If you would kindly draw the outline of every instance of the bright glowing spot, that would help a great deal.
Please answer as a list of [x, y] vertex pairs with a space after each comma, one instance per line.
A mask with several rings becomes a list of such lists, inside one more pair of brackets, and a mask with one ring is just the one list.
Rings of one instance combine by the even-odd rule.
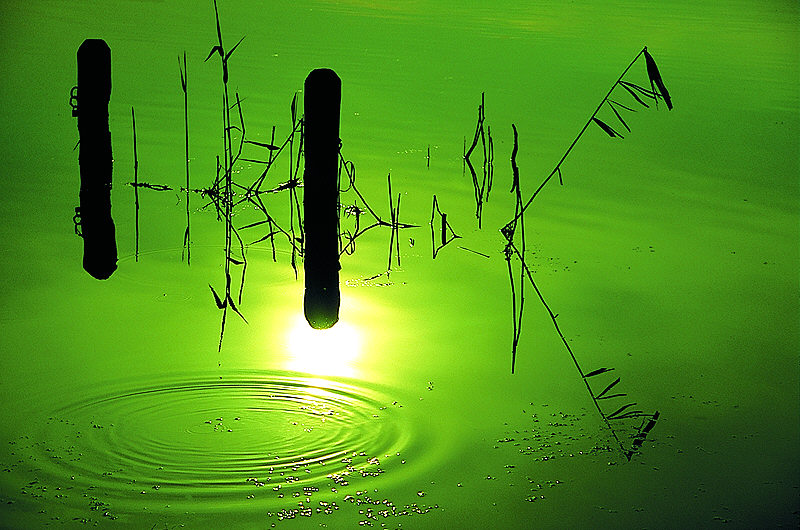
[[315, 330], [308, 324], [302, 314], [298, 314], [290, 326], [288, 338], [289, 357], [286, 368], [293, 371], [323, 375], [354, 377], [358, 371], [355, 363], [360, 355], [361, 343], [361, 335], [356, 327], [345, 321], [340, 321], [330, 329], [322, 330]]

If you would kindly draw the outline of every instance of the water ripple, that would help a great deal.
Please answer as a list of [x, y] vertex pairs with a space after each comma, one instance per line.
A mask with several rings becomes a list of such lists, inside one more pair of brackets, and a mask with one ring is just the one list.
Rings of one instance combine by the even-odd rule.
[[369, 477], [376, 476], [405, 463], [402, 454], [414, 437], [413, 422], [405, 418], [402, 406], [381, 389], [348, 382], [260, 372], [243, 372], [174, 378], [157, 382], [109, 385], [54, 411], [31, 446], [39, 449], [36, 480], [83, 503], [92, 498], [107, 515], [186, 509], [195, 512], [252, 508], [273, 509], [290, 499], [310, 502], [314, 493], [318, 498]]

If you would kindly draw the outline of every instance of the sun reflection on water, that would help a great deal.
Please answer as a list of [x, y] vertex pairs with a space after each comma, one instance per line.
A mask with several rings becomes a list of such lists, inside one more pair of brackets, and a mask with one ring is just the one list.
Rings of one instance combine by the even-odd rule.
[[332, 328], [324, 330], [318, 330], [311, 328], [301, 313], [298, 313], [289, 325], [287, 338], [288, 352], [285, 369], [293, 371], [325, 376], [356, 377], [358, 373], [356, 363], [361, 353], [362, 335], [358, 328], [345, 320], [341, 320]]

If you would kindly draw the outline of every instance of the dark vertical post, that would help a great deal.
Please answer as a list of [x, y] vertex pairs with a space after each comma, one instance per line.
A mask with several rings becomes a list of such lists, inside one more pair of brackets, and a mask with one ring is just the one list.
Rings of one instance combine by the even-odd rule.
[[96, 279], [108, 279], [117, 267], [117, 252], [115, 240], [115, 228], [111, 215], [112, 155], [108, 108], [111, 90], [111, 51], [103, 39], [86, 39], [81, 45], [77, 53], [78, 73], [77, 98], [77, 115], [80, 140], [79, 162], [81, 183], [80, 190], [80, 216], [81, 232], [84, 242], [83, 268]]
[[304, 261], [305, 281], [304, 310], [306, 320], [314, 329], [328, 329], [337, 322], [340, 303], [339, 281], [338, 226], [338, 182], [339, 132], [341, 89], [341, 80], [332, 69], [316, 69], [309, 74], [305, 81], [304, 92], [304, 149], [305, 155], [304, 188], [304, 213], [305, 257]]

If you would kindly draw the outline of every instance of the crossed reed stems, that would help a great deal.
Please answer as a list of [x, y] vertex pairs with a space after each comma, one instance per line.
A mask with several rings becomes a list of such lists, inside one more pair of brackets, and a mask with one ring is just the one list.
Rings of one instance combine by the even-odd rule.
[[[626, 402], [620, 406], [617, 398], [624, 398], [628, 395], [618, 391], [619, 377], [600, 386], [594, 384], [592, 378], [611, 372], [615, 369], [603, 367], [585, 373], [557, 321], [559, 315], [553, 312], [535, 281], [530, 268], [526, 261], [526, 244], [524, 214], [544, 187], [558, 174], [560, 185], [563, 185], [562, 165], [591, 124], [595, 124], [611, 138], [624, 138], [621, 134], [597, 115], [606, 108], [628, 132], [632, 131], [620, 111], [636, 112], [635, 109], [612, 98], [617, 89], [627, 92], [639, 105], [649, 108], [647, 98], [657, 107], [660, 101], [666, 104], [668, 109], [672, 110], [672, 101], [653, 58], [645, 46], [618, 77], [550, 173], [544, 179], [527, 200], [523, 202], [516, 156], [519, 148], [517, 127], [512, 123], [514, 142], [511, 156], [512, 176], [511, 192], [515, 194], [515, 209], [513, 217], [500, 230], [506, 242], [504, 251], [510, 283], [512, 314], [512, 347], [511, 372], [514, 372], [521, 333], [525, 303], [525, 279], [530, 284], [549, 316], [556, 332], [574, 364], [594, 405], [623, 455], [629, 460], [638, 451], [659, 418], [659, 412], [647, 413], [636, 408], [637, 402]], [[627, 73], [643, 55], [651, 85], [649, 89], [623, 79]], [[622, 440], [622, 431], [629, 420], [642, 421], [625, 444]], [[607, 413], [604, 400], [616, 400], [616, 404]], [[519, 275], [516, 281], [511, 261], [519, 263]]]

